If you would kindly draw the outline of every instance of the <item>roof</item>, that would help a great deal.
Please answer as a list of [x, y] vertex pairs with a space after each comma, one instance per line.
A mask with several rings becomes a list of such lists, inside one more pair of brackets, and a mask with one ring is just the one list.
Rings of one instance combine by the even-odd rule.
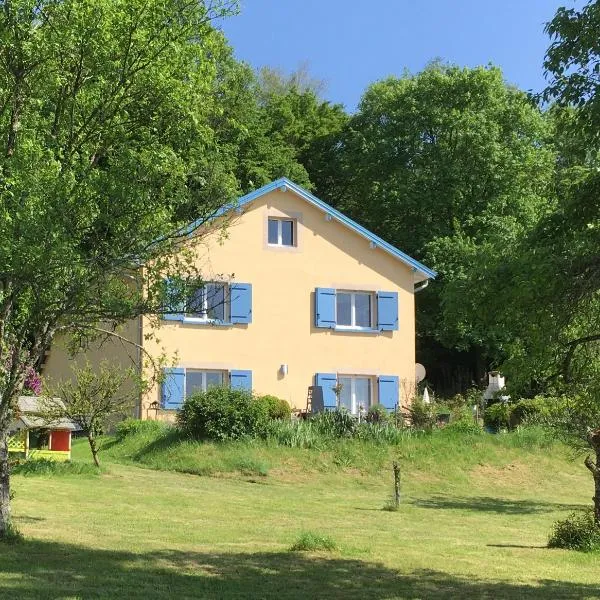
[[[79, 428], [69, 419], [62, 418], [51, 422], [48, 422], [39, 415], [41, 409], [39, 405], [39, 399], [34, 396], [21, 396], [18, 401], [19, 417], [23, 424], [28, 428], [33, 428], [42, 427], [54, 429], [67, 429], [73, 431]], [[54, 399], [55, 402], [60, 403], [60, 399]]]
[[[290, 190], [309, 203], [321, 210], [332, 218], [366, 239], [371, 243], [373, 248], [380, 248], [412, 269], [418, 281], [435, 278], [437, 273], [384, 240], [331, 206], [318, 198], [305, 189], [286, 178], [282, 177], [264, 186], [241, 197], [235, 202], [222, 207], [214, 217], [219, 217], [233, 209], [239, 209], [259, 198], [273, 191], [280, 190], [285, 191]], [[196, 221], [188, 226], [187, 231], [191, 232], [197, 228], [202, 222]]]

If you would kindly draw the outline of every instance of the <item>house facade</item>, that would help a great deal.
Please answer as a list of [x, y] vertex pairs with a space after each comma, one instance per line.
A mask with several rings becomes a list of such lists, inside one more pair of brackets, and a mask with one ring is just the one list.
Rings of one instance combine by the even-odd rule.
[[[278, 396], [299, 410], [306, 407], [309, 386], [322, 386], [324, 406], [335, 407], [337, 399], [332, 387], [341, 382], [340, 403], [355, 414], [378, 402], [391, 410], [410, 401], [415, 381], [415, 333], [414, 292], [436, 274], [287, 179], [279, 179], [241, 198], [229, 219], [224, 239], [220, 226], [200, 231], [201, 242], [193, 246], [194, 257], [203, 275], [204, 287], [194, 290], [188, 302], [176, 307], [156, 325], [147, 317], [126, 326], [126, 335], [142, 344], [149, 355], [172, 357], [172, 365], [164, 369], [164, 377], [141, 399], [138, 413], [141, 418], [170, 418], [188, 395], [213, 385], [230, 385]], [[53, 347], [43, 373], [57, 380], [67, 375], [70, 358], [66, 353]], [[93, 361], [104, 357], [119, 361], [139, 360], [141, 355], [114, 343], [92, 351]]]

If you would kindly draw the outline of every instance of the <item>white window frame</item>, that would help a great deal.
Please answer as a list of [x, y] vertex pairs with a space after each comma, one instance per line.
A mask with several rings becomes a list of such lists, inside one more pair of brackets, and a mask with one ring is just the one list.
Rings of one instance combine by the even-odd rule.
[[[267, 244], [272, 247], [278, 247], [291, 248], [297, 246], [297, 220], [292, 218], [274, 217], [269, 216], [267, 220]], [[292, 223], [292, 244], [283, 244], [282, 225], [283, 221]], [[269, 241], [269, 223], [272, 221], [277, 222], [277, 242], [273, 243]]]
[[368, 405], [362, 405], [364, 413], [365, 414], [374, 403], [373, 392], [374, 394], [373, 381], [373, 377], [366, 375], [359, 375], [343, 374], [341, 373], [337, 375], [338, 384], [341, 379], [350, 379], [351, 408], [350, 413], [354, 416], [358, 416], [359, 410], [359, 406], [361, 406], [357, 400], [356, 395], [356, 388], [355, 381], [358, 379], [367, 380], [368, 384]]
[[187, 389], [187, 377], [190, 372], [202, 374], [202, 389], [196, 391], [207, 392], [207, 374], [212, 374], [217, 373], [222, 376], [222, 385], [227, 385], [229, 373], [230, 372], [226, 371], [215, 369], [185, 368], [184, 393], [184, 398], [188, 398]]
[[[184, 321], [194, 323], [202, 323], [221, 322], [219, 319], [210, 318], [208, 315], [209, 304], [208, 303], [208, 294], [204, 294], [202, 310], [205, 314], [205, 316], [198, 316], [198, 313], [192, 313], [184, 312]], [[222, 322], [226, 323], [228, 322], [229, 318], [230, 308], [229, 285], [223, 282], [213, 281], [204, 282], [204, 286], [213, 285], [223, 286], [223, 303], [224, 307], [223, 314], [223, 318]]]
[[[340, 329], [364, 331], [372, 331], [375, 327], [375, 296], [374, 292], [353, 290], [336, 290], [335, 318], [336, 322], [336, 329]], [[356, 295], [369, 295], [370, 317], [371, 322], [370, 322], [369, 326], [356, 326]], [[343, 325], [338, 323], [337, 304], [337, 294], [346, 294], [351, 296], [351, 325]]]

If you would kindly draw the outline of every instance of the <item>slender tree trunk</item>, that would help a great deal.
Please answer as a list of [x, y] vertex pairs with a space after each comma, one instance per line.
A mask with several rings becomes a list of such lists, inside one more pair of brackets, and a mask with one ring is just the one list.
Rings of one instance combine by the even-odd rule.
[[11, 521], [10, 492], [10, 473], [7, 434], [3, 433], [0, 437], [0, 538], [5, 536], [10, 525]]
[[100, 465], [98, 457], [98, 452], [97, 443], [96, 439], [93, 434], [88, 434], [88, 440], [93, 459], [94, 463], [96, 467], [100, 467]]
[[585, 465], [592, 473], [594, 480], [594, 486], [595, 494], [593, 499], [594, 503], [594, 520], [598, 527], [600, 527], [600, 429], [596, 429], [588, 434], [588, 439], [595, 453], [595, 464], [589, 455], [585, 460]]

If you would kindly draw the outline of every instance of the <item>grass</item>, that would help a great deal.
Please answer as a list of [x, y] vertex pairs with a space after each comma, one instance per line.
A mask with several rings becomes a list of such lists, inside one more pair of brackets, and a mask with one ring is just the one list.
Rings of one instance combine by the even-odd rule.
[[298, 552], [332, 552], [338, 549], [338, 545], [336, 543], [330, 536], [317, 534], [312, 532], [303, 532], [294, 543], [291, 547], [289, 551]]
[[[0, 597], [26, 599], [127, 598], [260, 598], [289, 600], [305, 598], [383, 599], [416, 598], [600, 599], [599, 555], [546, 548], [552, 522], [591, 502], [592, 484], [584, 466], [572, 461], [564, 448], [533, 432], [493, 436], [408, 436], [395, 446], [346, 441], [322, 449], [282, 448], [272, 444], [197, 444], [172, 438], [170, 446], [164, 432], [142, 441], [138, 434], [119, 444], [107, 439], [101, 456], [106, 470], [97, 477], [29, 477], [18, 473], [13, 477], [15, 526], [25, 535], [25, 542], [1, 547]], [[402, 470], [402, 502], [397, 513], [380, 510], [393, 487], [392, 458], [399, 460]], [[307, 534], [335, 541], [336, 551], [289, 552]], [[76, 441], [73, 451], [76, 462], [89, 461], [86, 445]], [[201, 478], [172, 468], [213, 475]], [[268, 467], [266, 476], [256, 476], [260, 466]]]

